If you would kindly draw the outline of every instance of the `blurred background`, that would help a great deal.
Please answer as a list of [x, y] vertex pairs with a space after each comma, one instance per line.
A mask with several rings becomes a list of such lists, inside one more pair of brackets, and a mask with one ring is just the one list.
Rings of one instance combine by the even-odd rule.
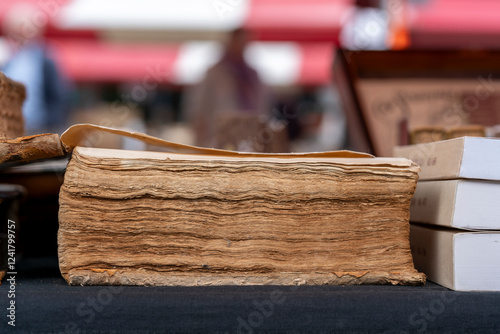
[[[379, 0], [183, 0], [102, 1], [94, 0], [1, 0], [0, 5], [0, 67], [9, 77], [27, 84], [29, 97], [24, 110], [27, 134], [50, 131], [60, 133], [73, 123], [90, 123], [139, 131], [180, 143], [250, 151], [318, 151], [348, 148], [364, 149], [353, 144], [347, 132], [346, 112], [332, 66], [340, 48], [354, 52], [368, 50], [490, 50], [500, 48], [500, 2], [495, 0]], [[99, 146], [144, 149], [140, 144], [109, 138]]]

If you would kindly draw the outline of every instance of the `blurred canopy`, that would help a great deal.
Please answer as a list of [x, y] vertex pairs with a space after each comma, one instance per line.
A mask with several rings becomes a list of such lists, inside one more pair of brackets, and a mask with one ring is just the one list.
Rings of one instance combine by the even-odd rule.
[[[500, 19], [500, 2], [496, 0], [419, 0], [359, 1], [349, 0], [212, 0], [144, 0], [140, 1], [126, 0], [22, 0], [1, 0], [0, 5], [0, 23], [4, 23], [8, 12], [14, 4], [27, 1], [38, 9], [29, 22], [24, 22], [26, 28], [47, 25], [44, 34], [55, 55], [56, 59], [68, 77], [77, 82], [110, 82], [139, 81], [157, 69], [156, 81], [184, 85], [198, 81], [206, 69], [216, 61], [221, 51], [220, 42], [227, 32], [237, 27], [243, 27], [249, 30], [256, 42], [250, 44], [246, 53], [251, 63], [262, 75], [264, 81], [271, 85], [323, 85], [329, 82], [333, 54], [332, 45], [339, 45], [339, 34], [345, 24], [351, 20], [358, 9], [368, 6], [376, 6], [385, 11], [384, 17], [389, 20], [390, 32], [387, 48], [500, 48]], [[0, 46], [0, 62], [6, 56]]]

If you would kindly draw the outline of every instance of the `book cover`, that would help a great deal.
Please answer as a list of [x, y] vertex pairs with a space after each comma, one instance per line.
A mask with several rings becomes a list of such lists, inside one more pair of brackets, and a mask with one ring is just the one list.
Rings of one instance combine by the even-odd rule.
[[500, 230], [500, 208], [499, 204], [500, 192], [500, 182], [465, 179], [457, 179], [453, 180], [425, 181], [419, 181], [410, 207], [410, 218], [412, 222], [424, 223], [462, 229]]
[[476, 232], [439, 228], [414, 224], [411, 224], [410, 241], [415, 267], [426, 274], [429, 280], [454, 290], [461, 291], [500, 291], [500, 232]]
[[395, 147], [393, 156], [407, 158], [418, 164], [422, 168], [419, 174], [420, 180], [431, 180], [465, 178], [500, 181], [500, 140], [495, 138], [465, 137], [435, 142], [404, 146]]

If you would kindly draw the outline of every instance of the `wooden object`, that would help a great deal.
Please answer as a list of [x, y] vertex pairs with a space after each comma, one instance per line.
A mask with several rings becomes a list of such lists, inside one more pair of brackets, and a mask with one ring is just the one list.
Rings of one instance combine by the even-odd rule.
[[446, 130], [442, 127], [425, 127], [419, 128], [411, 131], [410, 136], [410, 144], [418, 144], [423, 143], [434, 142], [448, 139], [448, 135]]
[[22, 137], [11, 139], [0, 139], [0, 164], [10, 162], [28, 162], [36, 160], [57, 157], [65, 154], [62, 147], [59, 136], [58, 134], [40, 134], [42, 135], [37, 135]]
[[410, 143], [414, 145], [415, 144], [434, 142], [450, 139], [458, 138], [467, 136], [478, 137], [486, 137], [486, 130], [484, 126], [478, 125], [465, 125], [463, 126], [454, 127], [447, 129], [445, 127], [433, 126], [429, 126], [415, 129], [411, 131], [410, 138]]
[[423, 127], [435, 126], [447, 128], [473, 124], [489, 127], [499, 124], [500, 83], [497, 79], [500, 74], [499, 51], [430, 51], [416, 50], [394, 51], [352, 51], [340, 50], [336, 54], [333, 75], [341, 96], [346, 116], [350, 149], [358, 151], [369, 152], [378, 156], [390, 156], [394, 147], [400, 143], [399, 134], [401, 120], [407, 120], [409, 131]]
[[24, 85], [16, 82], [8, 78], [0, 71], [0, 137], [13, 138], [22, 136], [24, 132], [24, 122], [22, 112], [22, 107], [26, 94]]
[[466, 136], [479, 137], [485, 137], [486, 135], [486, 130], [484, 126], [478, 125], [467, 125], [469, 126], [464, 126], [452, 128], [448, 130], [448, 139], [450, 139], [462, 137]]

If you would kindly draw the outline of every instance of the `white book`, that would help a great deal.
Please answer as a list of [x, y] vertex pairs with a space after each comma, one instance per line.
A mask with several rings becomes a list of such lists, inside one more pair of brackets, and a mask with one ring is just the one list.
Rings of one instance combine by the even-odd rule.
[[426, 274], [429, 280], [454, 290], [461, 291], [500, 291], [500, 232], [480, 232], [462, 231], [454, 229], [447, 229], [411, 224], [410, 240], [412, 253], [416, 269]]
[[462, 229], [483, 230], [500, 230], [500, 182], [487, 181], [464, 179], [458, 179], [454, 180], [426, 181], [419, 181], [410, 206], [410, 221], [415, 222], [424, 223], [456, 228]]
[[404, 157], [409, 159], [420, 165], [421, 171], [419, 174], [420, 180], [467, 178], [500, 181], [500, 139], [493, 138], [471, 137], [462, 137], [453, 139], [435, 142], [414, 145], [395, 147], [394, 152], [394, 157]]

